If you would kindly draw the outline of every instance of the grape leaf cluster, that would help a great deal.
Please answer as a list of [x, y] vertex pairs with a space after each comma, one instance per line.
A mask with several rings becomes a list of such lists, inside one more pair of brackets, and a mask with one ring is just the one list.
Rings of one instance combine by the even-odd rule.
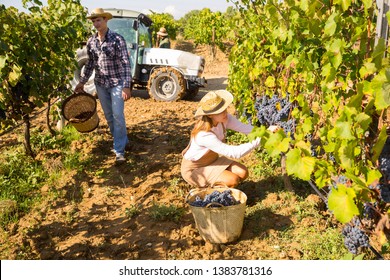
[[362, 248], [366, 248], [370, 246], [369, 243], [369, 239], [365, 232], [360, 228], [360, 222], [356, 219], [355, 218], [353, 222], [347, 223], [344, 227], [342, 231], [342, 235], [344, 236], [344, 244], [350, 253], [357, 255], [359, 249]]
[[195, 200], [189, 203], [192, 206], [201, 207], [205, 207], [209, 205], [211, 203], [216, 203], [209, 206], [212, 207], [221, 207], [220, 205], [226, 206], [230, 206], [238, 204], [240, 204], [240, 202], [235, 199], [232, 194], [232, 190], [226, 190], [222, 192], [216, 191], [216, 190], [211, 193], [206, 195], [205, 195], [203, 199], [198, 195], [195, 198]]
[[255, 107], [256, 113], [257, 118], [260, 124], [268, 127], [272, 125], [276, 125], [282, 128], [286, 134], [294, 135], [295, 129], [296, 124], [294, 119], [289, 118], [290, 113], [293, 108], [293, 104], [289, 102], [289, 95], [287, 94], [284, 98], [274, 95], [271, 98], [267, 95], [257, 97], [254, 107]]

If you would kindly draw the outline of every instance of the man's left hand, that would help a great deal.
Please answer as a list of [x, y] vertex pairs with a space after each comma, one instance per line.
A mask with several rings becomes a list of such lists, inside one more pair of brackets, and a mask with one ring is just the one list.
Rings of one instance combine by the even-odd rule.
[[125, 101], [129, 99], [130, 99], [131, 95], [131, 89], [129, 88], [123, 88], [122, 91], [122, 97], [124, 101], [125, 99]]

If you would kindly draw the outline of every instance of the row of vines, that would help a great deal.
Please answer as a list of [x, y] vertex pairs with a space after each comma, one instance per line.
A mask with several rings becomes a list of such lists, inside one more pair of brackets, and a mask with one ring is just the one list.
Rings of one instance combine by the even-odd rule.
[[0, 24], [1, 28], [0, 49], [0, 110], [7, 113], [6, 118], [0, 118], [0, 133], [21, 120], [25, 125], [25, 144], [26, 152], [33, 157], [34, 153], [30, 143], [30, 120], [33, 112], [48, 106], [50, 102], [63, 95], [69, 94], [67, 87], [77, 65], [75, 59], [75, 51], [85, 38], [87, 30], [86, 25], [86, 10], [81, 6], [80, 1], [67, 0], [57, 1], [47, 0], [47, 6], [43, 6], [39, 0], [21, 0], [25, 6], [30, 8], [28, 13], [20, 12], [14, 7], [7, 8], [0, 4]]

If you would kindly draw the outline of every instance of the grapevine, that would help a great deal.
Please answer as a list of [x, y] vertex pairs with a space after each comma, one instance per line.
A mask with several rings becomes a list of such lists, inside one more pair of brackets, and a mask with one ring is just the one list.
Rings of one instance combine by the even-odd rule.
[[[376, 234], [382, 237], [379, 244], [385, 248], [389, 242], [390, 227], [387, 222], [390, 213], [389, 136], [387, 127], [378, 125], [377, 121], [390, 106], [388, 91], [390, 84], [388, 70], [390, 63], [385, 38], [375, 38], [375, 21], [378, 9], [373, 1], [311, 1], [307, 2], [293, 1], [255, 1], [243, 0], [236, 4], [240, 14], [236, 24], [243, 27], [236, 31], [236, 42], [230, 56], [229, 90], [235, 93], [236, 107], [241, 115], [245, 114], [250, 122], [256, 126], [250, 137], [261, 137], [263, 145], [271, 155], [277, 157], [284, 153], [286, 157], [286, 168], [288, 175], [314, 183], [319, 189], [328, 190], [327, 203], [329, 210], [340, 223], [348, 225], [357, 217], [363, 223], [358, 227], [368, 236]], [[351, 236], [347, 243], [351, 251], [358, 252], [360, 247], [367, 248], [367, 238], [361, 236], [360, 243], [351, 243]], [[263, 127], [277, 121], [284, 130], [269, 134]], [[286, 112], [280, 100], [273, 99], [279, 96], [288, 96], [288, 102], [296, 106], [286, 105]], [[345, 232], [360, 234], [358, 230], [349, 225]], [[283, 125], [293, 128], [288, 130]]]

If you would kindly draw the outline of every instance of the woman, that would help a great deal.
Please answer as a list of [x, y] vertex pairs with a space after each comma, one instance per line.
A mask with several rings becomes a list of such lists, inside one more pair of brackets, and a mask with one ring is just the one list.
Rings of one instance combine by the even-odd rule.
[[191, 185], [197, 187], [206, 187], [211, 185], [216, 182], [220, 182], [225, 184], [229, 187], [236, 187], [240, 182], [248, 177], [248, 169], [242, 164], [233, 160], [244, 156], [257, 147], [261, 143], [259, 138], [247, 143], [235, 146], [224, 143], [226, 135], [226, 128], [243, 133], [247, 135], [254, 129], [251, 125], [242, 123], [232, 115], [227, 112], [228, 106], [232, 103], [233, 99], [232, 94], [224, 90], [208, 92], [201, 100], [195, 115], [198, 119], [191, 133], [190, 143], [182, 153], [183, 157], [181, 168], [182, 177]]

